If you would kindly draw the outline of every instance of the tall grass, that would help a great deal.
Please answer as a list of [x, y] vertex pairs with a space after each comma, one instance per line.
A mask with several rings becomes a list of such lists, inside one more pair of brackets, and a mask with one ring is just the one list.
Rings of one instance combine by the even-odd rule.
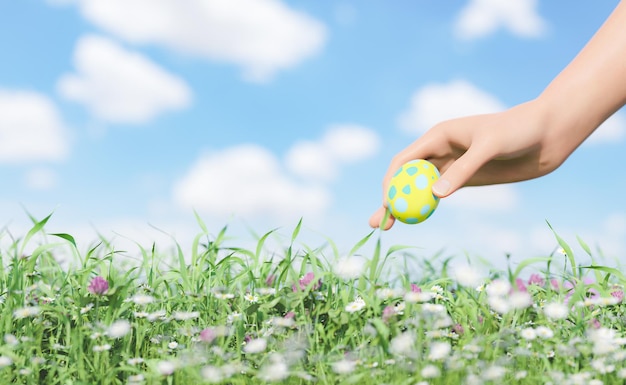
[[[419, 280], [406, 273], [390, 277], [383, 272], [391, 257], [413, 258], [405, 246], [395, 246], [383, 251], [379, 233], [369, 233], [346, 255], [340, 255], [330, 239], [330, 247], [311, 248], [298, 242], [301, 223], [297, 224], [283, 249], [269, 253], [265, 244], [275, 231], [261, 235], [253, 249], [226, 246], [227, 227], [213, 235], [198, 216], [199, 233], [192, 242], [190, 255], [185, 255], [179, 245], [171, 256], [159, 253], [157, 245], [137, 247], [139, 260], [129, 265], [113, 244], [102, 238], [86, 251], [79, 250], [71, 234], [45, 232], [49, 216], [40, 221], [34, 218], [32, 230], [0, 251], [0, 328], [3, 338], [0, 348], [0, 384], [130, 384], [273, 383], [444, 384], [618, 384], [626, 379], [623, 293], [624, 275], [617, 269], [599, 265], [578, 266], [569, 245], [557, 235], [562, 253], [528, 260], [502, 271], [492, 271], [486, 276], [478, 275], [471, 266], [464, 269], [449, 269], [449, 260], [421, 260], [425, 273]], [[58, 263], [59, 254], [70, 254], [75, 262], [69, 269]], [[359, 251], [367, 243], [374, 243], [372, 255], [360, 256]], [[556, 259], [567, 262], [565, 269], [550, 271]], [[591, 250], [579, 239], [581, 246], [592, 256]], [[532, 265], [533, 273], [523, 277]]]

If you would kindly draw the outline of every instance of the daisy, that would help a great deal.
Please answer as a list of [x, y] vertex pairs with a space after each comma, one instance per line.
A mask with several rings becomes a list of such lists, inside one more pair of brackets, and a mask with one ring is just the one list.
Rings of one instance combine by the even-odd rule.
[[361, 310], [366, 306], [365, 301], [361, 298], [359, 296], [356, 300], [346, 305], [345, 310], [346, 311], [350, 313], [353, 313]]

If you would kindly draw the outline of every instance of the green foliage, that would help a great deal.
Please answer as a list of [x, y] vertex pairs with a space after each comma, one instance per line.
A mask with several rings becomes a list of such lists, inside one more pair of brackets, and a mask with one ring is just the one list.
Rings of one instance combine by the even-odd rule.
[[[577, 265], [569, 245], [555, 233], [555, 240], [562, 249], [571, 268], [556, 276], [549, 272], [555, 256], [531, 258], [504, 272], [492, 271], [478, 287], [462, 286], [469, 278], [449, 273], [453, 258], [440, 254], [424, 259], [408, 253], [415, 247], [398, 244], [382, 251], [381, 233], [371, 232], [356, 243], [343, 259], [359, 255], [367, 260], [355, 277], [335, 271], [341, 253], [330, 238], [324, 247], [312, 248], [298, 242], [303, 220], [299, 221], [283, 246], [270, 249], [267, 241], [278, 237], [279, 228], [257, 237], [253, 250], [227, 245], [227, 226], [214, 235], [196, 213], [200, 233], [192, 241], [188, 257], [177, 242], [172, 255], [160, 253], [156, 244], [147, 247], [137, 244], [137, 258], [119, 250], [104, 238], [81, 253], [73, 236], [63, 233], [45, 234], [45, 226], [51, 216], [36, 220], [24, 239], [14, 239], [0, 253], [0, 326], [4, 340], [0, 345], [0, 383], [29, 384], [187, 384], [210, 383], [239, 384], [271, 382], [289, 384], [320, 383], [372, 384], [547, 383], [621, 383], [626, 376], [624, 328], [626, 317], [621, 297], [626, 276], [617, 268], [599, 265], [582, 238], [577, 241], [592, 260], [591, 266]], [[108, 290], [89, 286], [97, 275], [108, 282]], [[422, 276], [409, 273], [408, 261], [419, 261]], [[70, 267], [58, 263], [59, 256], [69, 256], [74, 262]], [[399, 276], [389, 276], [390, 266], [402, 264]], [[545, 264], [546, 270], [534, 269], [531, 278], [521, 273]], [[373, 245], [370, 255], [362, 250]]]

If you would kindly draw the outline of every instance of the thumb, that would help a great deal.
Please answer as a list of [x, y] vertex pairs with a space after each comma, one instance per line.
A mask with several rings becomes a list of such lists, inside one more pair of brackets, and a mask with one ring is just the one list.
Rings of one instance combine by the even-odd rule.
[[485, 156], [486, 151], [478, 150], [475, 146], [470, 148], [450, 166], [432, 186], [432, 190], [435, 195], [441, 198], [447, 197], [466, 184], [474, 175], [488, 160], [488, 156]]

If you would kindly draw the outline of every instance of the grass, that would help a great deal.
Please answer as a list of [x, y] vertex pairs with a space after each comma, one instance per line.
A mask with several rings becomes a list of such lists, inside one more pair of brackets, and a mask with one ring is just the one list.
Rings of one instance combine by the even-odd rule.
[[[259, 236], [254, 250], [227, 246], [227, 229], [212, 235], [198, 217], [200, 232], [192, 242], [190, 255], [184, 255], [180, 247], [171, 255], [161, 255], [155, 245], [147, 249], [138, 244], [139, 261], [132, 263], [109, 242], [101, 240], [82, 253], [71, 235], [45, 233], [47, 218], [36, 220], [26, 236], [10, 240], [8, 248], [0, 250], [0, 332], [0, 384], [241, 384], [254, 383], [315, 384], [622, 384], [626, 378], [625, 317], [622, 301], [625, 278], [618, 269], [594, 265], [578, 266], [568, 244], [556, 235], [562, 253], [524, 261], [516, 267], [479, 276], [471, 267], [451, 271], [448, 260], [421, 260], [426, 275], [416, 280], [406, 273], [389, 277], [385, 269], [390, 257], [413, 258], [403, 245], [383, 251], [378, 233], [369, 233], [345, 256], [340, 256], [330, 240], [330, 247], [312, 248], [298, 244], [299, 222], [281, 251], [269, 253], [265, 244], [275, 231]], [[57, 257], [68, 252], [76, 262], [70, 269], [60, 265]], [[366, 243], [375, 243], [372, 254], [359, 258], [359, 251]], [[536, 268], [530, 276], [521, 276], [531, 265]], [[581, 239], [581, 247], [593, 255]], [[554, 270], [563, 260], [566, 267]]]

